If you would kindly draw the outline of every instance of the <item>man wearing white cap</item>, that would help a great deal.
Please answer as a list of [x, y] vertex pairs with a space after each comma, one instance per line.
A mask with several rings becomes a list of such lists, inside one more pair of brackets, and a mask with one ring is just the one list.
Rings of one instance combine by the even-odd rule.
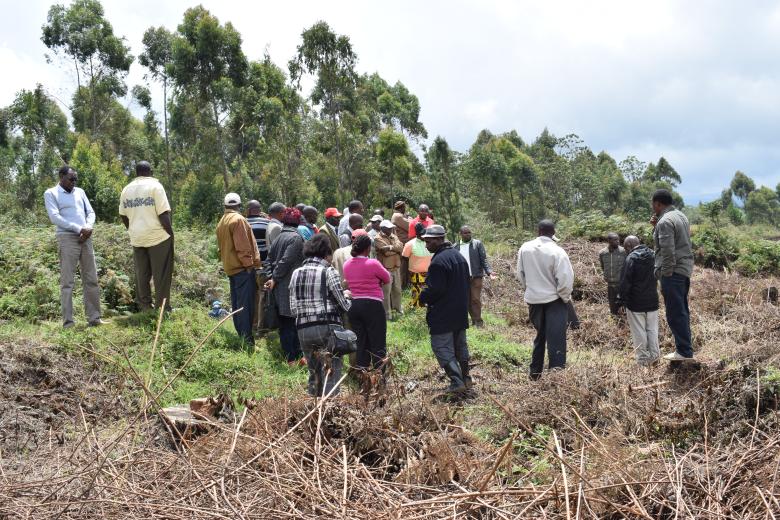
[[237, 334], [249, 345], [254, 345], [254, 339], [252, 325], [254, 313], [256, 286], [255, 270], [261, 268], [261, 259], [251, 227], [246, 219], [240, 212], [241, 199], [237, 193], [230, 193], [225, 196], [224, 203], [225, 211], [217, 226], [216, 231], [220, 256], [225, 273], [229, 276], [231, 304], [233, 310], [244, 308], [241, 312], [233, 315], [233, 321]]
[[384, 306], [386, 314], [388, 320], [392, 319], [392, 311], [396, 311], [399, 315], [403, 315], [401, 300], [402, 284], [400, 267], [401, 265], [401, 254], [403, 250], [403, 245], [394, 232], [396, 226], [388, 220], [381, 220], [379, 225], [380, 231], [374, 239], [374, 250], [377, 258], [391, 275], [391, 283], [382, 286], [384, 294]]

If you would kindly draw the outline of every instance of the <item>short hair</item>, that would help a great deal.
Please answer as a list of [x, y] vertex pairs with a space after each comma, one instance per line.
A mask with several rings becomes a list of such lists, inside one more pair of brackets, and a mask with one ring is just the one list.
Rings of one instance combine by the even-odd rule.
[[421, 222], [417, 222], [415, 225], [415, 232], [418, 237], [419, 237], [424, 233], [425, 227]]
[[333, 253], [330, 243], [329, 237], [325, 234], [315, 234], [311, 240], [305, 242], [303, 248], [303, 253], [306, 258], [325, 258]]
[[672, 205], [674, 201], [672, 195], [669, 190], [665, 189], [659, 189], [654, 192], [652, 199], [652, 202], [658, 202], [664, 205]]
[[268, 213], [272, 215], [276, 214], [283, 213], [285, 209], [286, 208], [284, 204], [280, 202], [274, 202], [268, 206]]
[[430, 212], [430, 207], [426, 204], [423, 203], [418, 206], [418, 212], [424, 208], [424, 211], [429, 212]]
[[146, 161], [140, 161], [136, 164], [135, 171], [136, 169], [136, 174], [150, 174], [152, 169], [150, 163]]
[[59, 177], [61, 178], [68, 174], [71, 170], [74, 170], [67, 164], [65, 164], [58, 169]]
[[361, 214], [350, 214], [348, 221], [349, 226], [351, 227], [354, 225], [358, 226], [362, 226], [364, 220]]
[[361, 201], [357, 200], [352, 200], [348, 205], [348, 209], [350, 213], [358, 210], [364, 207]]
[[555, 226], [552, 220], [546, 219], [542, 219], [538, 224], [538, 231], [543, 235], [547, 236], [551, 236], [555, 234]]
[[365, 252], [369, 251], [372, 243], [371, 237], [367, 235], [361, 235], [354, 239], [352, 244], [351, 255], [352, 257], [356, 257], [360, 255]]
[[304, 203], [299, 203], [295, 205], [295, 208], [302, 212], [306, 206]]
[[607, 238], [608, 240], [613, 237], [618, 239], [620, 238], [618, 233], [614, 232], [610, 232], [607, 234]]
[[300, 211], [295, 208], [285, 208], [282, 216], [281, 221], [284, 225], [293, 226], [297, 227], [300, 223], [300, 219], [301, 215]]
[[319, 214], [318, 210], [314, 206], [310, 206], [308, 205], [303, 208], [302, 213], [304, 216], [314, 214], [315, 216]]
[[460, 232], [462, 232], [467, 231], [465, 230], [471, 231], [471, 229], [469, 225], [465, 224], [460, 228]]

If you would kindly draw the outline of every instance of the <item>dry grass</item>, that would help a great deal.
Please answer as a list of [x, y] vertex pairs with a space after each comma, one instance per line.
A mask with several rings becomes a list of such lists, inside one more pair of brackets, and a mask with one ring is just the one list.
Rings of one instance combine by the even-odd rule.
[[[154, 416], [155, 399], [124, 423], [84, 427], [67, 446], [40, 446], [17, 461], [13, 471], [0, 459], [0, 516], [28, 518], [469, 518], [773, 518], [780, 513], [780, 491], [776, 488], [780, 451], [776, 389], [766, 368], [776, 365], [780, 325], [780, 309], [761, 301], [762, 289], [777, 280], [749, 280], [738, 276], [697, 269], [692, 282], [692, 320], [700, 366], [682, 370], [638, 368], [626, 349], [627, 335], [606, 316], [606, 289], [594, 267], [597, 245], [577, 241], [569, 247], [584, 298], [576, 305], [584, 326], [570, 336], [569, 368], [530, 383], [519, 371], [476, 370], [479, 398], [467, 403], [441, 405], [422, 389], [405, 392], [405, 381], [394, 377], [384, 407], [350, 394], [318, 400], [269, 400], [253, 403], [209, 433], [176, 445]], [[523, 321], [525, 311], [509, 279], [510, 258], [494, 260], [503, 280], [492, 285], [491, 305], [509, 318], [513, 335], [526, 340], [534, 334]], [[494, 410], [493, 427], [501, 439], [491, 443], [469, 431], [463, 418], [476, 409]]]

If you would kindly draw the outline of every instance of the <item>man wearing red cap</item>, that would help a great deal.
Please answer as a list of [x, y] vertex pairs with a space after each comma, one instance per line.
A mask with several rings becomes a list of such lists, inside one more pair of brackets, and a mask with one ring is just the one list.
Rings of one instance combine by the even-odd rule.
[[334, 252], [340, 247], [337, 230], [342, 214], [337, 208], [333, 207], [325, 209], [324, 217], [326, 224], [320, 228], [320, 231], [328, 236], [332, 250]]

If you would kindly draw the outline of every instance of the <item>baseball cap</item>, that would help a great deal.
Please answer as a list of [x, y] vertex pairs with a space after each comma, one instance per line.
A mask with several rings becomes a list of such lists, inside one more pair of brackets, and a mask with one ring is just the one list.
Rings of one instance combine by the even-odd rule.
[[391, 221], [384, 219], [386, 220], [382, 220], [380, 224], [380, 228], [395, 228], [395, 226]]
[[352, 230], [351, 237], [354, 238], [363, 235], [368, 235], [367, 231], [363, 229], [359, 228], [359, 229]]
[[372, 222], [379, 222], [383, 221], [383, 217], [380, 215], [373, 215], [370, 220]]
[[435, 238], [444, 237], [446, 234], [444, 227], [436, 224], [432, 224], [426, 228], [424, 233], [421, 238], [425, 239], [426, 238]]
[[224, 199], [224, 205], [226, 206], [230, 206], [237, 205], [241, 204], [241, 199], [239, 195], [231, 192], [226, 195]]
[[324, 218], [337, 217], [343, 216], [341, 212], [339, 212], [337, 208], [332, 207], [326, 209], [324, 214]]

